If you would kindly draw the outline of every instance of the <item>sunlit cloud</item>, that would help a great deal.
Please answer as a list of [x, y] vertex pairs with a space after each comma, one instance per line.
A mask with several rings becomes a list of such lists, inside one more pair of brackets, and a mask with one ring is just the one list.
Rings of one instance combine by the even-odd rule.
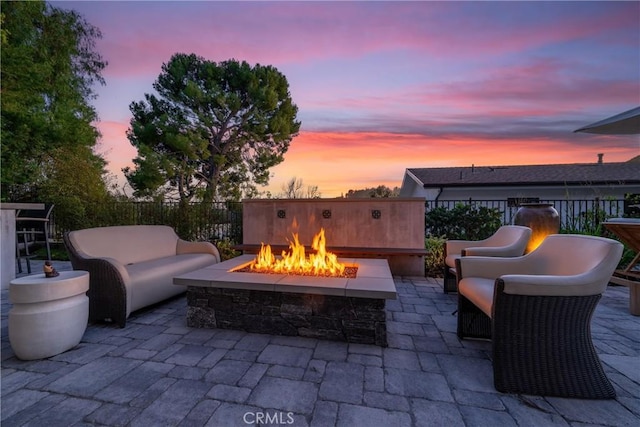
[[572, 133], [581, 126], [640, 105], [640, 6], [639, 2], [546, 2], [544, 8], [534, 2], [53, 2], [57, 6], [76, 9], [104, 33], [97, 47], [109, 64], [104, 73], [108, 85], [97, 90], [99, 97], [96, 102], [106, 155], [115, 174], [136, 155], [126, 138], [130, 102], [143, 100], [163, 66], [175, 52], [193, 53], [218, 62], [232, 58], [276, 66], [286, 77], [303, 126], [282, 163], [273, 169], [269, 192], [278, 193], [282, 184], [294, 176], [319, 187], [324, 196], [335, 196], [357, 188], [400, 185], [406, 167], [592, 162], [600, 152], [605, 153], [605, 161], [624, 161], [640, 153], [640, 140], [637, 136], [611, 137]]

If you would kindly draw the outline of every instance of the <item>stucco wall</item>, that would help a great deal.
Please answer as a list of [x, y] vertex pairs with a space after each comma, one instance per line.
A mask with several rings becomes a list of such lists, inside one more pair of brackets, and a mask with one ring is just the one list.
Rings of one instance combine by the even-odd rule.
[[[327, 247], [424, 249], [424, 231], [425, 209], [424, 198], [386, 198], [384, 199], [315, 199], [247, 200], [243, 201], [243, 243], [249, 245], [258, 245], [262, 243], [276, 245], [288, 245], [292, 238], [292, 233], [298, 233], [300, 242], [309, 249], [314, 236], [324, 227]], [[381, 251], [369, 256], [387, 258], [392, 274], [396, 275], [417, 276], [424, 276], [424, 256], [410, 255], [386, 255]]]
[[351, 247], [424, 248], [424, 217], [425, 213], [424, 198], [379, 198], [373, 199], [265, 199], [243, 201], [243, 244], [288, 244], [294, 232], [299, 233], [300, 243], [310, 247], [313, 236], [319, 232], [320, 228], [324, 228], [328, 246], [343, 247]]

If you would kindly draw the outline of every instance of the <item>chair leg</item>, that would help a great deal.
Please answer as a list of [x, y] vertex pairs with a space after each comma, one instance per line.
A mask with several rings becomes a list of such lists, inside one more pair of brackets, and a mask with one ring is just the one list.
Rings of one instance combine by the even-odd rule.
[[30, 260], [29, 247], [27, 233], [23, 233], [23, 237], [25, 248], [25, 257], [27, 268], [27, 273], [31, 275], [31, 267]]
[[46, 249], [47, 259], [47, 260], [51, 260], [51, 255], [50, 244], [48, 236], [49, 234], [47, 229], [46, 226], [43, 229], [44, 236]]
[[16, 236], [16, 257], [17, 267], [18, 273], [22, 273], [22, 269], [21, 256], [19, 244], [19, 236]]

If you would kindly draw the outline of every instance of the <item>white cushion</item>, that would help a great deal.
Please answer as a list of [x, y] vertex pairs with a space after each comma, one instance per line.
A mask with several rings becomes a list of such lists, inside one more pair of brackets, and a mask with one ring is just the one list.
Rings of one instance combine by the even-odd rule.
[[522, 257], [503, 258], [495, 257], [462, 257], [460, 274], [463, 279], [472, 278], [482, 278], [490, 280], [501, 278], [505, 283], [504, 292], [510, 294], [533, 295], [590, 295], [601, 294], [605, 289], [620, 259], [623, 248], [622, 244], [611, 239], [582, 235], [549, 235], [536, 250]]
[[[501, 226], [493, 235], [486, 239], [477, 241], [461, 240], [449, 240], [445, 242], [447, 258], [450, 256], [460, 255], [464, 249], [467, 255], [480, 256], [520, 256], [523, 254], [531, 235], [531, 229], [527, 227], [507, 225], [508, 226]], [[446, 261], [449, 266], [454, 266]]]
[[218, 261], [213, 254], [183, 254], [131, 264], [125, 267], [134, 286], [127, 289], [131, 297], [127, 315], [131, 312], [184, 292], [187, 288], [173, 284], [173, 277], [214, 264]]
[[495, 280], [475, 277], [461, 279], [458, 284], [458, 292], [463, 295], [468, 299], [488, 316], [491, 317], [491, 313], [493, 302]]

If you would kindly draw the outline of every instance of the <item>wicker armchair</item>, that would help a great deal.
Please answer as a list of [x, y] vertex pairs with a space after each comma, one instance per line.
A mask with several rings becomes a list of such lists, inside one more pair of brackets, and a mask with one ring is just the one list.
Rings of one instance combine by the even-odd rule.
[[522, 256], [531, 236], [532, 230], [528, 227], [507, 225], [499, 228], [493, 235], [486, 239], [478, 241], [460, 240], [449, 240], [445, 242], [444, 253], [444, 293], [457, 292], [457, 276], [455, 270], [455, 260], [463, 256], [486, 256], [509, 257]]
[[525, 256], [512, 258], [476, 257], [462, 257], [457, 260], [457, 270], [459, 275], [458, 338], [488, 338], [492, 340], [494, 383], [496, 389], [502, 392], [580, 398], [614, 398], [616, 393], [606, 376], [592, 342], [590, 324], [592, 315], [621, 257], [623, 245], [613, 240], [590, 235], [549, 235], [538, 248]]

